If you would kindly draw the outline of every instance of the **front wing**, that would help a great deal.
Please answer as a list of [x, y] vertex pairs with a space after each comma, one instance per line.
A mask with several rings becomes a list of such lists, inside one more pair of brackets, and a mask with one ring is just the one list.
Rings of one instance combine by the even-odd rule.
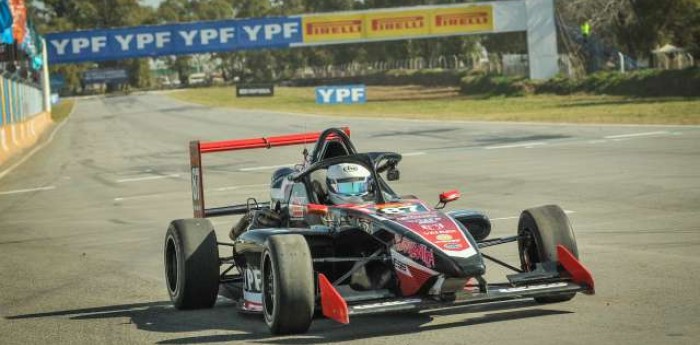
[[558, 249], [559, 261], [564, 270], [564, 274], [530, 283], [516, 286], [505, 284], [487, 285], [485, 291], [480, 291], [478, 287], [467, 286], [461, 291], [457, 292], [454, 300], [450, 301], [441, 300], [428, 296], [416, 296], [405, 298], [390, 298], [359, 301], [346, 300], [323, 274], [318, 275], [319, 288], [321, 296], [321, 308], [324, 316], [345, 324], [349, 323], [349, 316], [378, 313], [412, 311], [462, 305], [479, 304], [510, 300], [541, 297], [552, 297], [581, 292], [587, 294], [594, 294], [595, 290], [593, 278], [589, 270], [578, 261], [567, 249], [560, 245]]

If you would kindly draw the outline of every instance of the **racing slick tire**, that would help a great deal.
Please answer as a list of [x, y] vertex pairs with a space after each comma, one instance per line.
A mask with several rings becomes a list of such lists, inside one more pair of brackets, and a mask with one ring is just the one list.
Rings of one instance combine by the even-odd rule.
[[[577, 245], [571, 224], [565, 212], [558, 205], [548, 205], [528, 209], [522, 212], [518, 226], [518, 244], [521, 266], [524, 271], [533, 271], [536, 263], [553, 262], [558, 263], [557, 247], [560, 243], [566, 248], [578, 259]], [[535, 301], [542, 303], [555, 303], [568, 301], [574, 297], [575, 293], [552, 296], [534, 297]]]
[[214, 229], [210, 221], [205, 219], [186, 219], [172, 221], [166, 233], [164, 251], [164, 262], [167, 288], [172, 301], [176, 309], [201, 309], [213, 307], [216, 301], [219, 287], [219, 257], [217, 239]]
[[288, 235], [274, 235], [269, 237], [261, 258], [262, 288], [263, 292], [262, 296], [263, 312], [266, 324], [273, 334], [296, 334], [305, 333], [310, 326], [314, 312], [315, 300], [315, 294], [313, 270], [311, 252], [305, 239], [302, 235], [294, 234]]

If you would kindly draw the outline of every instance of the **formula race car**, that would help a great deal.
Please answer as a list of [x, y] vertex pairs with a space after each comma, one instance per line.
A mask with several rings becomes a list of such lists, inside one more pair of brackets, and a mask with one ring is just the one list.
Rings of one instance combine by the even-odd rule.
[[[167, 290], [177, 309], [212, 308], [219, 294], [237, 301], [240, 312], [261, 313], [272, 334], [305, 333], [308, 329], [316, 312], [346, 325], [350, 316], [382, 312], [409, 311], [448, 306], [530, 298], [542, 303], [570, 301], [577, 293], [594, 294], [594, 281], [590, 272], [579, 262], [576, 241], [568, 218], [560, 207], [553, 205], [531, 208], [522, 212], [516, 235], [490, 239], [491, 223], [485, 214], [471, 210], [442, 211], [446, 204], [461, 197], [457, 190], [441, 193], [436, 207], [411, 196], [400, 196], [391, 189], [388, 182], [398, 180], [401, 155], [393, 152], [358, 153], [350, 139], [349, 128], [331, 128], [321, 132], [215, 142], [190, 142], [193, 218], [171, 221], [165, 238], [164, 257]], [[311, 154], [305, 149], [302, 163], [294, 167], [277, 169], [272, 175], [269, 201], [261, 202], [250, 197], [245, 204], [205, 209], [201, 156], [205, 153], [305, 144], [316, 142]], [[521, 267], [516, 267], [482, 252], [483, 248], [517, 241]], [[209, 217], [242, 215], [230, 231], [231, 243], [219, 242]], [[515, 271], [500, 283], [486, 282], [486, 260]]]

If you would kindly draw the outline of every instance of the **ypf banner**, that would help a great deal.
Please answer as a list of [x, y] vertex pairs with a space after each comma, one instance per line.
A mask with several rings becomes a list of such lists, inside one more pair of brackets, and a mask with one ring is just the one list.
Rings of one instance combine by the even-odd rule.
[[47, 34], [49, 61], [53, 63], [64, 63], [109, 60], [140, 57], [231, 51], [260, 48], [288, 48], [290, 44], [302, 42], [301, 19], [280, 17], [273, 18], [200, 22], [115, 29], [82, 31]]

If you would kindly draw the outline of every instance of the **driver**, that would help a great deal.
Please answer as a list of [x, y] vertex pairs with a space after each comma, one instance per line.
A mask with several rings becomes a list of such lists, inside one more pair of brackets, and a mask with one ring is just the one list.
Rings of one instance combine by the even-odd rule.
[[326, 181], [328, 189], [328, 198], [331, 203], [336, 205], [347, 204], [357, 204], [369, 202], [373, 200], [373, 196], [371, 182], [371, 172], [361, 165], [350, 163], [342, 163], [334, 165], [328, 167]]

